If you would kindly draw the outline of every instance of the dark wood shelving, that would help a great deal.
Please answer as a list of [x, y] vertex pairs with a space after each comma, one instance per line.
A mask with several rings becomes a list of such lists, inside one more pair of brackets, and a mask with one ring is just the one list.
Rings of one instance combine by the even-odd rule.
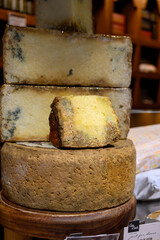
[[132, 37], [132, 43], [134, 44], [138, 44], [143, 47], [147, 47], [160, 49], [160, 42], [156, 40], [152, 39], [150, 39], [140, 36], [140, 38], [136, 38]]
[[0, 20], [6, 21], [7, 23], [8, 19], [8, 14], [10, 13], [14, 14], [18, 16], [25, 17], [27, 21], [27, 25], [30, 26], [35, 26], [35, 16], [33, 15], [31, 15], [23, 13], [18, 12], [5, 9], [1, 8], [0, 9]]
[[160, 80], [160, 72], [151, 72], [145, 73], [147, 72], [139, 72], [141, 71], [134, 72], [133, 70], [132, 75], [132, 77], [136, 77], [139, 76], [141, 78], [149, 79], [153, 80], [151, 79], [155, 80], [153, 79]]
[[134, 103], [132, 107], [135, 109], [146, 109], [144, 110], [150, 109], [157, 110], [155, 109], [160, 109], [160, 103], [159, 105], [155, 104], [149, 104], [139, 103], [141, 104], [136, 104], [135, 106]]
[[[121, 14], [121, 19], [124, 17], [126, 20], [125, 35], [130, 36], [133, 44], [132, 75], [132, 80], [131, 85], [133, 98], [132, 103], [132, 107], [136, 109], [160, 109], [160, 0], [124, 0], [126, 1], [120, 0], [115, 1], [113, 0], [104, 0], [104, 4], [99, 11], [95, 16], [96, 20], [97, 28], [95, 28], [95, 33], [112, 34], [112, 14], [115, 12]], [[142, 35], [141, 27], [142, 25], [142, 10], [146, 9], [155, 14], [157, 18], [156, 22], [157, 30], [156, 34], [149, 37]], [[154, 102], [150, 104], [146, 103], [143, 103], [142, 94], [146, 90], [151, 91], [150, 86], [154, 85], [155, 96], [154, 99], [150, 99]], [[140, 63], [145, 63], [145, 62], [153, 65], [157, 68], [157, 72], [140, 72], [139, 67]]]

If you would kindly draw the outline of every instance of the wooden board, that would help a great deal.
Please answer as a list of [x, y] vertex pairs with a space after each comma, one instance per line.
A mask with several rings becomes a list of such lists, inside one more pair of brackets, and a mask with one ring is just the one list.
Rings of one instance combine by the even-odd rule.
[[114, 208], [90, 212], [57, 212], [28, 209], [14, 204], [5, 199], [1, 192], [0, 197], [0, 224], [7, 228], [12, 230], [29, 236], [42, 238], [59, 240], [63, 239], [73, 233], [81, 232], [85, 235], [91, 235], [106, 233], [113, 233], [120, 232], [123, 227], [127, 226], [128, 222], [134, 218], [135, 214], [136, 204], [136, 200], [134, 194], [129, 201], [122, 205]]

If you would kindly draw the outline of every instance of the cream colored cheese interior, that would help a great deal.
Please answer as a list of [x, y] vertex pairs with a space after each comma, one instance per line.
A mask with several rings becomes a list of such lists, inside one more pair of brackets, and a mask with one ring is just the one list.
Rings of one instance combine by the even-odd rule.
[[[7, 83], [15, 83], [24, 84], [27, 82], [28, 84], [49, 85], [80, 85], [85, 86], [128, 87], [131, 79], [131, 60], [129, 56], [131, 49], [131, 43], [129, 38], [120, 38], [94, 37], [86, 37], [75, 34], [72, 35], [68, 34], [64, 34], [58, 31], [46, 32], [33, 30], [29, 31], [23, 31], [23, 27], [20, 31], [15, 29], [8, 31], [7, 35], [6, 48], [4, 61], [5, 71], [5, 78]], [[19, 42], [15, 41], [14, 36], [18, 34], [21, 37]], [[19, 49], [21, 49], [21, 56], [15, 56]]]
[[[80, 97], [82, 96], [77, 96], [75, 97], [67, 97], [67, 99], [72, 101], [73, 112], [74, 112], [73, 116], [73, 120], [74, 130], [85, 132], [90, 138], [94, 138], [96, 135], [96, 138], [101, 139], [101, 141], [105, 141], [105, 137], [106, 137], [105, 133], [107, 132], [107, 123], [109, 128], [112, 125], [116, 125], [118, 130], [118, 124], [117, 117], [114, 112], [109, 99], [105, 97], [94, 97], [86, 96]], [[63, 117], [65, 120], [65, 113]]]

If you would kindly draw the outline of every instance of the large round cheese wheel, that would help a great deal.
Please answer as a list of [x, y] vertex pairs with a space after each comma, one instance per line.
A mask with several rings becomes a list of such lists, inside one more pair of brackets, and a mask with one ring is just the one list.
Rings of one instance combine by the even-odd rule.
[[9, 200], [17, 204], [31, 208], [52, 210], [61, 211], [76, 211], [95, 210], [114, 207], [119, 205], [129, 200], [133, 193], [135, 180], [136, 166], [136, 154], [134, 146], [131, 140], [121, 140], [109, 147], [93, 149], [69, 150], [29, 147], [14, 143], [5, 143], [2, 149], [2, 188], [4, 196]]

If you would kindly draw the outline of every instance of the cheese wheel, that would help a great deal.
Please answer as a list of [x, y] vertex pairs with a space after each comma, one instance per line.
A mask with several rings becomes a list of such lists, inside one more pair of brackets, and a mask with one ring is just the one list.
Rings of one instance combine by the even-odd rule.
[[2, 150], [2, 187], [4, 196], [9, 200], [19, 205], [31, 208], [61, 211], [78, 211], [95, 210], [114, 207], [124, 203], [130, 199], [133, 193], [135, 181], [136, 165], [136, 154], [134, 146], [131, 140], [120, 140], [110, 147], [93, 149], [67, 150], [32, 147], [25, 146], [15, 143], [4, 143]]

